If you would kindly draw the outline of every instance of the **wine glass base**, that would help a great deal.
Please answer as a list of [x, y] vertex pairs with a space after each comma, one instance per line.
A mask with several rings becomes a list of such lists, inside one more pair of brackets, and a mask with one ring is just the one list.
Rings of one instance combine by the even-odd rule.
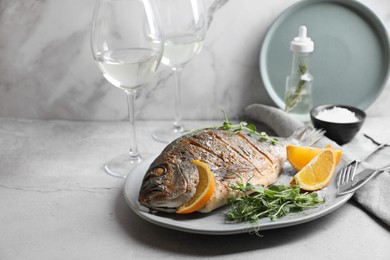
[[176, 139], [177, 138], [183, 135], [185, 132], [184, 126], [180, 126], [170, 125], [172, 126], [167, 126], [157, 130], [152, 134], [152, 137], [156, 140], [163, 143], [169, 143]]
[[153, 155], [146, 153], [141, 153], [141, 155], [134, 157], [130, 157], [129, 154], [124, 154], [117, 157], [116, 157], [104, 165], [105, 172], [110, 175], [116, 177], [122, 178], [126, 178], [133, 168], [138, 165], [143, 161], [147, 159]]

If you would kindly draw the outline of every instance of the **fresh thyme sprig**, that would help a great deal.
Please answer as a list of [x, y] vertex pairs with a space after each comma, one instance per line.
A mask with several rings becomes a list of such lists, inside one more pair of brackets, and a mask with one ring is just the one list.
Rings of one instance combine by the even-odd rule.
[[247, 122], [243, 121], [242, 121], [238, 124], [232, 124], [228, 119], [227, 115], [225, 111], [221, 110], [221, 111], [224, 115], [224, 121], [222, 125], [222, 126], [207, 127], [205, 128], [193, 130], [194, 131], [205, 129], [217, 129], [226, 130], [232, 133], [239, 133], [243, 131], [244, 131], [250, 136], [256, 136], [260, 141], [265, 142], [269, 142], [273, 145], [274, 145], [280, 142], [275, 138], [271, 137], [265, 132], [257, 132], [256, 126], [253, 124], [248, 124]]
[[319, 204], [324, 203], [324, 199], [319, 198], [317, 192], [301, 192], [300, 187], [296, 185], [284, 186], [286, 185], [272, 185], [268, 187], [265, 187], [261, 185], [255, 186], [249, 183], [239, 183], [228, 185], [231, 189], [245, 193], [246, 195], [242, 197], [238, 197], [230, 198], [228, 201], [230, 208], [225, 217], [227, 221], [240, 222], [249, 222], [253, 223], [258, 221], [262, 218], [267, 217], [272, 221], [281, 218], [289, 213], [298, 212], [311, 208], [316, 208]]
[[[300, 79], [294, 91], [289, 92], [290, 90], [288, 89], [286, 90], [287, 94], [286, 93], [285, 103], [286, 105], [285, 110], [288, 112], [295, 108], [297, 104], [301, 102], [301, 93], [307, 81]], [[302, 62], [301, 61], [298, 65], [298, 71], [301, 76], [307, 73], [308, 69], [306, 64]]]

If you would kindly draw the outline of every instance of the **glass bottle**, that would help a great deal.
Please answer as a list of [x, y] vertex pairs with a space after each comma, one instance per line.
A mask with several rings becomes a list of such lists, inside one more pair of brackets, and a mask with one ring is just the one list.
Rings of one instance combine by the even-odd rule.
[[309, 112], [312, 107], [312, 89], [313, 77], [309, 71], [309, 55], [314, 49], [314, 44], [308, 36], [307, 38], [307, 30], [306, 26], [301, 26], [299, 29], [299, 36], [294, 38], [294, 39], [291, 43], [290, 48], [293, 53], [292, 67], [290, 75], [286, 78], [285, 103], [285, 110], [293, 116], [303, 122], [310, 122], [310, 117]]

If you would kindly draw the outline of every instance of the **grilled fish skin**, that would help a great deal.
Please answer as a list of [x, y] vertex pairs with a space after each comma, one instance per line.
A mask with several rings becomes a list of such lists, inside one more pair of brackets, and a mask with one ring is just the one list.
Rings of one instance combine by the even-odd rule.
[[167, 212], [176, 212], [176, 208], [180, 207], [194, 196], [199, 180], [197, 169], [190, 160], [199, 160], [207, 163], [214, 176], [215, 182], [215, 190], [211, 198], [200, 211], [206, 213], [226, 204], [229, 197], [239, 194], [228, 187], [230, 183], [234, 184], [248, 180], [254, 185], [262, 185], [267, 186], [277, 181], [282, 169], [283, 164], [286, 160], [285, 143], [270, 144], [269, 142], [264, 142], [244, 133], [233, 133], [226, 130], [215, 129], [201, 130], [187, 134], [177, 139], [167, 146], [157, 158], [151, 164], [144, 177], [139, 194], [139, 203], [151, 210]]

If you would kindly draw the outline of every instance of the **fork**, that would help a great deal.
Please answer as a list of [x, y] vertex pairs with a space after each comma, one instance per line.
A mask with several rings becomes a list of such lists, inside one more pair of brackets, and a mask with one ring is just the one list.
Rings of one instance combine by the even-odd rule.
[[382, 148], [386, 146], [390, 146], [390, 144], [384, 143], [380, 143], [376, 141], [371, 137], [366, 134], [364, 134], [365, 137], [369, 139], [378, 146], [371, 152], [364, 157], [360, 159], [356, 159], [345, 166], [339, 171], [338, 178], [337, 187], [344, 185], [349, 182], [354, 180], [355, 174], [356, 176], [356, 171], [360, 163], [364, 161], [376, 152]]
[[362, 176], [361, 178], [355, 181], [351, 181], [346, 183], [342, 185], [337, 188], [337, 195], [342, 195], [350, 193], [355, 191], [361, 187], [365, 184], [371, 179], [379, 173], [383, 172], [386, 170], [390, 169], [390, 164], [378, 169], [365, 169], [357, 175], [358, 177]]

